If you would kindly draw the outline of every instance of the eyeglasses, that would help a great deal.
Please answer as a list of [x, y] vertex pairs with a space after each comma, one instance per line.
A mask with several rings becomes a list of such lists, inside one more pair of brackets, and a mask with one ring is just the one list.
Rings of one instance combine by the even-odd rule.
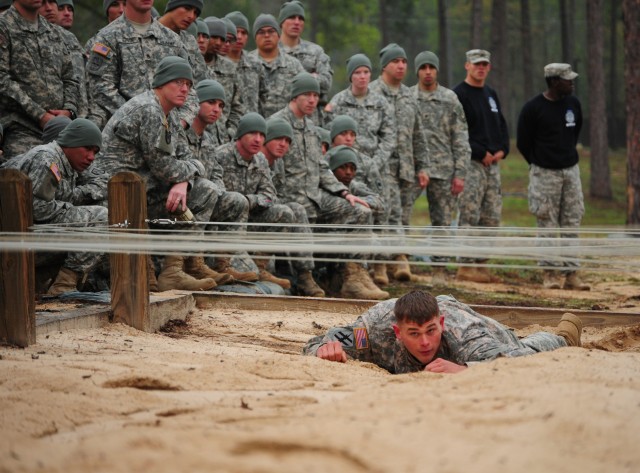
[[177, 79], [173, 81], [177, 86], [181, 88], [182, 87], [187, 86], [188, 89], [191, 89], [193, 85], [192, 81], [184, 79]]
[[236, 39], [232, 38], [226, 38], [225, 41], [225, 43], [230, 44], [234, 44], [236, 43]]
[[277, 31], [275, 29], [271, 28], [267, 29], [263, 28], [256, 32], [256, 35], [263, 36], [267, 36], [276, 35], [277, 33]]

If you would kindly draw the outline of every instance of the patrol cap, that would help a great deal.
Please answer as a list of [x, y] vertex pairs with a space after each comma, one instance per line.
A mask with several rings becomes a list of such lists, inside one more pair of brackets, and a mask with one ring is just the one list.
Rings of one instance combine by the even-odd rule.
[[371, 62], [368, 57], [363, 54], [359, 53], [350, 57], [347, 61], [347, 75], [350, 81], [352, 75], [354, 71], [360, 67], [367, 67], [372, 72], [372, 66]]
[[222, 20], [216, 17], [211, 16], [204, 19], [209, 31], [209, 37], [217, 37], [221, 38], [226, 39], [227, 29], [226, 23]]
[[42, 137], [42, 141], [44, 144], [49, 143], [57, 138], [58, 138], [59, 134], [73, 121], [70, 118], [63, 115], [58, 115], [48, 121], [45, 125], [43, 129]]
[[100, 148], [102, 147], [102, 134], [99, 128], [92, 121], [82, 118], [76, 118], [61, 131], [56, 140], [60, 146], [72, 148], [86, 146], [86, 147], [93, 146]]
[[203, 6], [203, 0], [169, 0], [166, 5], [165, 13], [175, 9], [181, 6], [190, 6], [195, 8], [198, 16], [202, 12]]
[[71, 6], [72, 10], [76, 11], [75, 10], [75, 7], [73, 1], [74, 0], [56, 0], [58, 7], [62, 6], [67, 5]]
[[267, 129], [265, 143], [266, 143], [275, 139], [285, 137], [292, 141], [293, 139], [293, 130], [290, 124], [285, 120], [281, 118], [277, 117], [270, 117], [266, 122]]
[[196, 24], [197, 34], [202, 34], [208, 37], [210, 36], [208, 27], [204, 20], [197, 18], [195, 24]]
[[300, 1], [296, 0], [292, 0], [284, 3], [281, 7], [278, 19], [278, 23], [281, 25], [285, 20], [294, 16], [301, 16], [304, 20], [305, 16], [305, 12], [304, 7]]
[[434, 67], [439, 71], [439, 60], [438, 56], [434, 53], [430, 51], [422, 51], [415, 57], [414, 64], [416, 75], [419, 70], [422, 67], [426, 64], [432, 65]]
[[235, 41], [237, 38], [237, 30], [236, 26], [231, 19], [225, 17], [221, 19], [225, 22], [226, 28], [226, 35], [232, 35]]
[[249, 22], [247, 18], [242, 12], [238, 11], [234, 11], [227, 14], [224, 18], [228, 18], [235, 24], [236, 28], [242, 28], [249, 33], [251, 31], [249, 26]]
[[211, 79], [207, 79], [199, 82], [195, 88], [200, 103], [205, 101], [216, 100], [220, 100], [224, 103], [226, 103], [226, 96], [225, 91], [223, 87], [218, 81]]
[[329, 130], [326, 129], [319, 126], [316, 126], [316, 130], [321, 138], [321, 143], [323, 144], [327, 144], [330, 148], [331, 144], [331, 141], [330, 134]]
[[274, 16], [270, 14], [260, 14], [255, 20], [253, 26], [253, 31], [254, 37], [260, 29], [264, 27], [270, 27], [274, 28], [279, 36], [281, 35], [281, 29]]
[[311, 92], [320, 93], [320, 89], [318, 81], [314, 76], [307, 72], [300, 72], [292, 79], [291, 86], [291, 93], [290, 98], [293, 99], [298, 96], [305, 93]]
[[395, 43], [391, 43], [381, 49], [379, 53], [381, 64], [382, 70], [392, 61], [398, 58], [408, 59], [405, 51], [402, 47]]
[[332, 148], [328, 151], [326, 157], [328, 160], [330, 169], [333, 171], [343, 165], [349, 163], [353, 163], [357, 168], [357, 156], [354, 150], [350, 147], [344, 145], [340, 145]]
[[573, 71], [570, 64], [562, 63], [552, 63], [544, 66], [544, 74], [545, 78], [554, 77], [558, 77], [562, 79], [569, 80], [573, 80], [579, 75]]
[[340, 134], [346, 131], [352, 131], [358, 134], [358, 126], [356, 121], [351, 116], [345, 115], [337, 115], [331, 123], [330, 134], [331, 143], [334, 139], [334, 138]]
[[173, 80], [180, 79], [185, 79], [193, 81], [192, 69], [187, 60], [177, 56], [167, 56], [161, 60], [156, 68], [152, 84], [152, 88], [157, 88]]
[[255, 112], [249, 112], [242, 117], [239, 121], [236, 133], [235, 138], [238, 139], [248, 133], [255, 132], [259, 132], [266, 136], [267, 128], [265, 119], [259, 114]]
[[474, 49], [466, 52], [466, 58], [468, 63], [475, 64], [480, 62], [484, 62], [491, 63], [490, 59], [491, 55], [488, 51], [480, 49]]

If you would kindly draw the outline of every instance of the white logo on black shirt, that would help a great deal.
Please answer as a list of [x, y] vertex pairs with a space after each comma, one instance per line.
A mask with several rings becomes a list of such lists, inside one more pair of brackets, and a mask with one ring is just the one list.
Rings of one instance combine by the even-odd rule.
[[576, 125], [574, 112], [570, 109], [568, 109], [565, 115], [566, 125], [566, 127], [575, 127]]

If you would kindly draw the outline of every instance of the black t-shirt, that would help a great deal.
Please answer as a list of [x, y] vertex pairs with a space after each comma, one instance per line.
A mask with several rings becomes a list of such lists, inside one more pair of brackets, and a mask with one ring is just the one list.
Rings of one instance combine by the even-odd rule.
[[582, 125], [582, 115], [580, 101], [574, 96], [568, 96], [556, 101], [547, 100], [543, 94], [539, 94], [525, 104], [518, 119], [517, 146], [527, 161], [542, 167], [550, 169], [561, 169], [571, 167], [579, 161], [576, 146]]
[[480, 161], [485, 157], [487, 151], [493, 154], [500, 150], [504, 152], [505, 158], [509, 152], [509, 137], [506, 122], [502, 114], [499, 100], [495, 91], [488, 86], [480, 87], [474, 87], [463, 81], [453, 89], [457, 95], [463, 107], [468, 125], [469, 139], [472, 152], [471, 158]]

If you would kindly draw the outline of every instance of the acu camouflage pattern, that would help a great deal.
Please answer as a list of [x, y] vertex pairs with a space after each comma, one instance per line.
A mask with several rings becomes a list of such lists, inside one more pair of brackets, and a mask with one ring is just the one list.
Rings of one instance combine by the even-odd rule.
[[79, 86], [73, 63], [63, 39], [57, 28], [39, 16], [36, 24], [31, 24], [21, 17], [12, 5], [4, 14], [0, 15], [0, 120], [5, 130], [4, 155], [1, 159], [7, 159], [27, 151], [33, 147], [42, 143], [41, 138], [40, 118], [49, 110], [71, 110], [78, 114], [79, 96]]
[[78, 83], [78, 96], [77, 117], [86, 117], [88, 113], [88, 104], [85, 77], [85, 60], [84, 51], [76, 36], [71, 32], [63, 28], [56, 25], [56, 27], [61, 35], [64, 39], [67, 48], [72, 60], [74, 72]]
[[[519, 340], [512, 330], [492, 319], [482, 315], [450, 296], [437, 296], [440, 312], [444, 317], [444, 329], [439, 350], [436, 357], [462, 365], [488, 361], [500, 357], [515, 357], [529, 355], [544, 351], [550, 351], [567, 346], [565, 338], [546, 332], [538, 332]], [[375, 364], [394, 374], [398, 374], [422, 371], [425, 366], [412, 356], [396, 337], [392, 326], [395, 322], [394, 307], [397, 299], [392, 299], [377, 304], [359, 317], [353, 324], [331, 328], [325, 335], [312, 338], [303, 349], [303, 354], [315, 356], [319, 347], [331, 341], [339, 341], [350, 358]], [[354, 328], [366, 328], [368, 345], [365, 349], [356, 349], [354, 333]]]
[[[106, 224], [108, 220], [108, 211], [106, 207], [94, 205], [83, 205], [90, 200], [89, 196], [76, 186], [77, 175], [58, 143], [54, 141], [48, 144], [37, 146], [25, 154], [17, 156], [5, 163], [1, 168], [11, 168], [20, 170], [31, 179], [33, 192], [33, 216], [35, 224], [84, 224], [84, 226], [96, 226], [102, 223]], [[67, 254], [64, 265], [75, 272], [84, 273], [90, 271], [99, 261], [100, 255], [89, 253], [78, 253], [72, 252]], [[58, 171], [60, 179], [54, 174], [54, 170]]]
[[206, 64], [209, 78], [217, 80], [223, 87], [225, 91], [226, 103], [221, 118], [217, 121], [226, 124], [228, 137], [227, 142], [235, 136], [235, 134], [239, 120], [246, 112], [245, 108], [242, 102], [240, 87], [240, 83], [238, 79], [236, 64], [228, 58], [223, 56], [215, 55], [213, 60]]
[[255, 55], [242, 51], [240, 58], [236, 65], [236, 71], [241, 100], [245, 109], [245, 113], [253, 112], [258, 113], [260, 108], [259, 103], [259, 98], [260, 78], [262, 66], [260, 61]]
[[261, 66], [260, 73], [259, 96], [259, 108], [258, 112], [266, 119], [280, 110], [289, 104], [291, 91], [290, 86], [293, 79], [297, 74], [304, 71], [302, 64], [295, 58], [286, 54], [280, 50], [278, 55], [272, 62], [267, 62], [260, 57], [258, 50], [254, 50], [250, 54], [257, 58]]
[[295, 47], [291, 48], [280, 42], [279, 47], [283, 52], [297, 59], [302, 65], [305, 70], [315, 76], [319, 83], [320, 89], [320, 103], [327, 103], [328, 96], [332, 83], [333, 71], [331, 67], [330, 58], [324, 51], [322, 47], [315, 43], [302, 39]]
[[[529, 172], [528, 200], [530, 212], [537, 217], [537, 227], [545, 229], [556, 229], [562, 227], [561, 237], [566, 238], [578, 239], [578, 234], [570, 231], [580, 227], [585, 208], [578, 164], [565, 169], [550, 169], [531, 164]], [[550, 258], [538, 262], [542, 266], [547, 266], [563, 268], [567, 271], [575, 271], [579, 266], [578, 261], [555, 261]], [[544, 237], [554, 237], [554, 234], [543, 235], [541, 246], [549, 246], [553, 244], [544, 241]]]
[[486, 227], [498, 227], [500, 224], [502, 205], [500, 169], [496, 162], [486, 168], [480, 161], [471, 160], [467, 172], [464, 191], [460, 195], [459, 203], [460, 207], [459, 227], [481, 226]]

